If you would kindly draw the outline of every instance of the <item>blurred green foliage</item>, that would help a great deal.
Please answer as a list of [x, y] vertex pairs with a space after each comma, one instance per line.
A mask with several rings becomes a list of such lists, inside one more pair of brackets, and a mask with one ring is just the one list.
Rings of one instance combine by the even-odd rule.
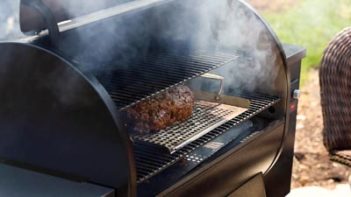
[[276, 11], [265, 10], [262, 14], [275, 31], [282, 42], [287, 43], [291, 43], [303, 46], [307, 49], [307, 57], [303, 60], [302, 75], [302, 83], [307, 79], [307, 72], [309, 69], [318, 67], [324, 50], [330, 41], [336, 33], [349, 26], [351, 26], [351, 0], [297, 0], [295, 4], [288, 9]]

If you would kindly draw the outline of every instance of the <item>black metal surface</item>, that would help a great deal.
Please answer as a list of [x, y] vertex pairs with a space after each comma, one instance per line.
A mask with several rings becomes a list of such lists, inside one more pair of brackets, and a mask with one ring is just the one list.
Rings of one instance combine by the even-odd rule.
[[49, 197], [75, 197], [79, 196], [90, 197], [115, 197], [115, 190], [111, 188], [90, 184], [88, 183], [76, 182], [60, 178], [27, 170], [3, 164], [0, 164], [0, 196], [5, 197]]
[[0, 43], [0, 50], [0, 159], [4, 162], [9, 162], [18, 166], [63, 177], [85, 181], [89, 181], [103, 185], [128, 190], [129, 181], [133, 182], [133, 164], [130, 153], [127, 134], [120, 131], [117, 126], [117, 115], [113, 103], [106, 92], [99, 86], [97, 81], [87, 75], [84, 76], [69, 63], [57, 56], [41, 48], [26, 44], [12, 43]]
[[294, 152], [294, 148], [296, 127], [296, 120], [298, 104], [298, 100], [292, 98], [293, 92], [295, 89], [299, 89], [300, 79], [301, 60], [305, 55], [307, 51], [303, 48], [292, 45], [284, 45], [284, 49], [286, 50], [289, 73], [290, 81], [290, 97], [288, 97], [288, 101], [289, 105], [294, 105], [294, 108], [289, 109], [288, 114], [287, 131], [286, 135], [283, 140], [282, 151], [280, 155], [276, 159], [276, 161], [268, 173], [264, 177], [266, 185], [267, 194], [268, 196], [277, 197], [284, 196], [288, 194], [290, 190], [291, 184], [291, 179], [286, 177], [292, 177], [292, 169]]
[[[95, 0], [59, 0], [61, 1], [53, 0], [40, 0], [49, 10], [51, 14], [55, 21], [60, 22], [72, 19], [76, 17], [81, 16], [95, 12], [104, 9], [115, 6], [122, 3], [128, 2], [134, 0], [101, 0], [97, 3], [94, 4]], [[47, 27], [44, 20], [32, 9], [30, 9], [34, 7], [29, 7], [27, 6], [39, 0], [21, 0], [21, 12], [20, 16], [21, 30], [24, 32], [39, 32]], [[47, 12], [45, 12], [44, 18], [48, 17]]]
[[252, 101], [249, 109], [245, 112], [217, 128], [195, 141], [186, 146], [182, 149], [171, 155], [167, 153], [162, 152], [159, 148], [151, 146], [147, 146], [142, 144], [136, 143], [135, 147], [135, 151], [137, 171], [138, 182], [142, 182], [155, 175], [159, 173], [168, 167], [176, 162], [184, 156], [188, 154], [192, 151], [208, 142], [212, 139], [224, 133], [233, 127], [256, 115], [264, 110], [277, 103], [280, 99], [276, 97], [264, 96], [258, 96], [258, 95], [251, 98], [251, 100], [249, 96], [245, 96]]
[[239, 57], [235, 54], [218, 53], [209, 55], [203, 54], [196, 54], [184, 56], [169, 55], [165, 54], [151, 55], [145, 58], [138, 64], [126, 66], [121, 65], [118, 69], [112, 71], [108, 71], [104, 73], [97, 74], [97, 78], [107, 90], [118, 107], [123, 110], [141, 101], [149, 98], [172, 87], [179, 85], [189, 80], [199, 76], [212, 70], [232, 62]]
[[[204, 162], [198, 167], [166, 187], [167, 189], [161, 191], [160, 196], [226, 196], [244, 183], [254, 175], [261, 172], [265, 174], [269, 170], [269, 166], [273, 163], [276, 154], [279, 149], [284, 130], [284, 120], [272, 121], [262, 129], [261, 132], [254, 132], [254, 135], [242, 143], [237, 144], [236, 140], [227, 147], [221, 148], [226, 150], [216, 157], [212, 157]], [[173, 178], [163, 174], [166, 179], [170, 179]], [[158, 184], [162, 184], [162, 182], [158, 182]], [[168, 170], [163, 172], [168, 172]]]
[[267, 197], [265, 189], [265, 185], [262, 172], [259, 172], [252, 178], [246, 182], [238, 188], [226, 196], [230, 197]]
[[293, 71], [299, 66], [291, 66], [301, 60], [306, 56], [306, 49], [296, 45], [287, 44], [283, 44], [283, 48], [285, 52], [287, 60], [287, 62], [290, 72], [292, 72], [294, 76], [300, 73], [299, 71]]
[[[236, 126], [229, 126], [226, 128], [226, 132], [221, 132], [217, 130], [217, 132], [213, 132], [208, 134], [202, 138], [201, 145], [195, 148], [187, 150], [187, 152], [183, 153], [182, 157], [172, 165], [163, 171], [156, 175], [152, 177], [147, 181], [142, 181], [138, 186], [138, 191], [142, 192], [137, 194], [140, 196], [155, 196], [159, 192], [165, 189], [166, 185], [171, 185], [191, 171], [204, 164], [203, 163], [208, 161], [209, 158], [213, 156], [230, 143], [233, 143], [237, 145], [241, 143], [242, 140], [250, 136], [254, 129], [253, 124], [250, 120]], [[152, 190], [146, 190], [147, 186], [153, 188]], [[162, 179], [162, 184], [156, 184], [161, 182]], [[164, 177], [168, 177], [164, 180], [163, 179]]]
[[34, 9], [41, 15], [44, 20], [46, 24], [47, 30], [48, 28], [50, 40], [52, 45], [58, 46], [57, 44], [59, 41], [60, 34], [56, 19], [49, 7], [40, 0], [21, 0], [21, 4], [28, 6]]

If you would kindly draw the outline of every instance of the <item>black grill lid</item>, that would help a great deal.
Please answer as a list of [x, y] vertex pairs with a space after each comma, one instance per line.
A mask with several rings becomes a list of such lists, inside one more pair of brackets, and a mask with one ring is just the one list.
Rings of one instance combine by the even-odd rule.
[[100, 10], [120, 4], [125, 2], [134, 1], [132, 0], [70, 0], [21, 0], [20, 15], [20, 21], [21, 31], [25, 33], [32, 32], [39, 32], [42, 30], [47, 28], [45, 20], [41, 14], [34, 8], [36, 4], [42, 6], [45, 11], [46, 15], [50, 14], [53, 16], [57, 23], [71, 19], [80, 16], [84, 15]]

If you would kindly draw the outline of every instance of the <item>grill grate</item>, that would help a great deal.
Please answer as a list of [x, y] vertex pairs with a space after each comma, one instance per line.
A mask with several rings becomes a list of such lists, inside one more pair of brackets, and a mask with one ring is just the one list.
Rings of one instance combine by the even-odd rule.
[[149, 56], [143, 59], [145, 60], [129, 67], [120, 67], [115, 70], [109, 72], [97, 74], [96, 77], [107, 90], [119, 109], [123, 110], [141, 101], [149, 98], [172, 87], [179, 85], [184, 82], [199, 76], [212, 70], [227, 64], [237, 59], [238, 55], [219, 53], [212, 55], [195, 54], [188, 56], [181, 56], [165, 55]]
[[195, 149], [201, 146], [227, 131], [231, 128], [238, 125], [244, 121], [249, 119], [280, 101], [280, 99], [276, 97], [266, 96], [261, 96], [257, 95], [253, 97], [249, 96], [243, 96], [251, 101], [249, 109], [224, 124], [221, 125], [209, 132], [203, 136], [187, 145], [178, 151], [171, 155], [165, 152], [161, 152], [157, 147], [152, 146], [148, 146], [144, 144], [140, 143], [135, 143], [134, 152], [135, 152], [137, 171], [137, 176], [138, 184], [146, 180], [159, 173], [176, 162], [185, 157]]
[[136, 141], [139, 141], [143, 143], [147, 143], [158, 146], [162, 148], [166, 148], [168, 152], [173, 153], [188, 144], [202, 136], [217, 127], [221, 125], [247, 110], [247, 109], [238, 107], [215, 103], [203, 101], [196, 101], [194, 109], [193, 114], [188, 120], [167, 128], [158, 132], [147, 135], [135, 136], [132, 138]]

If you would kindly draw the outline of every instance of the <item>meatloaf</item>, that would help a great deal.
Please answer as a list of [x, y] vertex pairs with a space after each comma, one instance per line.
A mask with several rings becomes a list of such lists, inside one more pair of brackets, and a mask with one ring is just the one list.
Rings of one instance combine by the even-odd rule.
[[146, 134], [152, 132], [157, 132], [161, 130], [178, 122], [184, 121], [189, 118], [192, 114], [194, 106], [194, 96], [192, 92], [189, 87], [182, 85], [172, 88], [154, 97], [141, 102], [130, 108], [126, 110], [127, 114], [128, 122], [132, 124], [133, 130], [140, 134]]

